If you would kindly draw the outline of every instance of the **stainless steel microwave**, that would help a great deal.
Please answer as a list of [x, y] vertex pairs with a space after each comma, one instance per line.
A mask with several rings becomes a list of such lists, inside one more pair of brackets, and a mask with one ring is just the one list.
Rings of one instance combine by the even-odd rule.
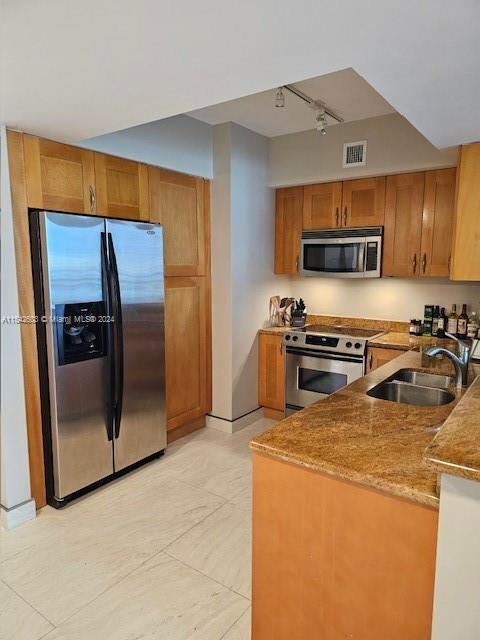
[[383, 227], [370, 227], [368, 228], [360, 228], [304, 231], [302, 235], [301, 246], [301, 274], [307, 276], [316, 276], [338, 278], [378, 278], [381, 274], [381, 266]]

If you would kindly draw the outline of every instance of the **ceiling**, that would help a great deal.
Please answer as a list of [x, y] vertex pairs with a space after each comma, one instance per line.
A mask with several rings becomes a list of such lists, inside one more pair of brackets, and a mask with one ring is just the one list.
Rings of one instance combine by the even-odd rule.
[[[302, 100], [285, 90], [285, 108], [276, 108], [274, 104], [275, 89], [190, 112], [188, 115], [212, 125], [231, 121], [263, 135], [270, 137], [312, 129], [315, 125], [314, 119], [315, 111]], [[316, 100], [321, 99], [333, 111], [347, 122], [388, 114], [395, 111], [381, 95], [377, 92], [358, 74], [352, 69], [346, 69], [337, 72], [295, 83], [295, 87]], [[336, 124], [335, 120], [328, 118], [329, 126]]]
[[66, 141], [74, 141], [187, 112], [351, 67], [436, 146], [443, 147], [480, 138], [480, 72], [480, 1], [462, 0], [461, 7], [450, 0], [371, 0], [362, 3], [357, 0], [296, 0], [246, 0], [242, 2], [174, 0], [85, 0], [76, 3], [63, 0], [0, 0], [0, 121], [17, 128]]

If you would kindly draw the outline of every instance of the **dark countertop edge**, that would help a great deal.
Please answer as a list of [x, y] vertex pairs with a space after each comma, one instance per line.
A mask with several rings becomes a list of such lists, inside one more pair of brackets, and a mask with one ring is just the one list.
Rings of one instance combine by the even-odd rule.
[[251, 442], [250, 447], [252, 451], [266, 455], [271, 458], [290, 464], [297, 465], [317, 473], [324, 474], [342, 481], [351, 482], [366, 488], [375, 490], [385, 495], [390, 495], [423, 505], [438, 510], [439, 508], [439, 498], [419, 491], [414, 489], [410, 490], [404, 489], [400, 486], [394, 483], [381, 479], [351, 470], [347, 470], [323, 463], [321, 467], [317, 465], [308, 463], [302, 458], [297, 457], [294, 455], [285, 455], [276, 449]]

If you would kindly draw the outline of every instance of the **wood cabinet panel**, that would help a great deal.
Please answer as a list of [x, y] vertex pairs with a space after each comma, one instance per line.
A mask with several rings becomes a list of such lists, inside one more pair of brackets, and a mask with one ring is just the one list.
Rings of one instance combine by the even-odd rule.
[[303, 229], [324, 229], [340, 227], [341, 223], [342, 189], [342, 182], [335, 182], [331, 183], [327, 183], [305, 186], [303, 194]]
[[150, 197], [150, 221], [162, 223], [165, 231], [164, 242], [165, 270], [166, 276], [193, 276], [206, 275], [206, 243], [210, 241], [206, 233], [207, 223], [205, 219], [206, 214], [204, 204], [204, 179], [193, 177], [162, 169], [149, 167]]
[[383, 275], [403, 277], [418, 277], [420, 270], [420, 258], [424, 187], [425, 173], [419, 173], [388, 176], [386, 192], [384, 240]]
[[275, 255], [274, 272], [277, 274], [288, 274], [297, 273], [299, 269], [300, 246], [301, 240], [303, 213], [303, 195], [304, 191], [303, 187], [294, 187], [290, 188], [281, 188], [276, 191], [275, 232]]
[[39, 208], [57, 211], [80, 213], [95, 213], [94, 191], [95, 187], [94, 155], [91, 151], [51, 141], [28, 135], [24, 135], [24, 156], [28, 207]]
[[448, 277], [449, 273], [455, 190], [456, 168], [451, 168], [425, 172], [425, 184], [422, 231], [420, 277]]
[[166, 311], [165, 328], [166, 354], [166, 384], [167, 428], [171, 429], [187, 423], [209, 412], [209, 391], [210, 377], [209, 362], [211, 347], [209, 337], [210, 312], [206, 305], [209, 299], [207, 278], [201, 277], [166, 277], [165, 282], [165, 307]]
[[343, 182], [342, 213], [342, 226], [347, 227], [383, 226], [384, 222], [385, 208], [385, 177], [376, 177], [372, 178], [346, 181]]
[[133, 161], [104, 154], [95, 153], [96, 205], [96, 210], [99, 215], [136, 220], [148, 220], [148, 171], [146, 166]]
[[452, 250], [451, 280], [461, 280], [480, 281], [480, 147], [480, 142], [461, 147], [458, 171]]
[[288, 463], [253, 452], [252, 640], [430, 640], [431, 632], [438, 518], [436, 509]]
[[389, 362], [395, 358], [403, 354], [405, 351], [400, 350], [384, 348], [380, 347], [368, 347], [367, 352], [367, 372], [372, 371]]
[[283, 412], [285, 407], [285, 352], [282, 342], [282, 335], [259, 334], [259, 379], [258, 384], [259, 404], [270, 409], [274, 409]]

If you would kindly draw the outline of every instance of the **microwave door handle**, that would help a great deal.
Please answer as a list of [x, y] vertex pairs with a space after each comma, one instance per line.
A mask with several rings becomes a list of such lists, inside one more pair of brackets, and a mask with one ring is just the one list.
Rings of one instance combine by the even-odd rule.
[[365, 248], [366, 244], [365, 242], [361, 242], [359, 246], [358, 259], [358, 272], [360, 273], [364, 273], [365, 271]]

